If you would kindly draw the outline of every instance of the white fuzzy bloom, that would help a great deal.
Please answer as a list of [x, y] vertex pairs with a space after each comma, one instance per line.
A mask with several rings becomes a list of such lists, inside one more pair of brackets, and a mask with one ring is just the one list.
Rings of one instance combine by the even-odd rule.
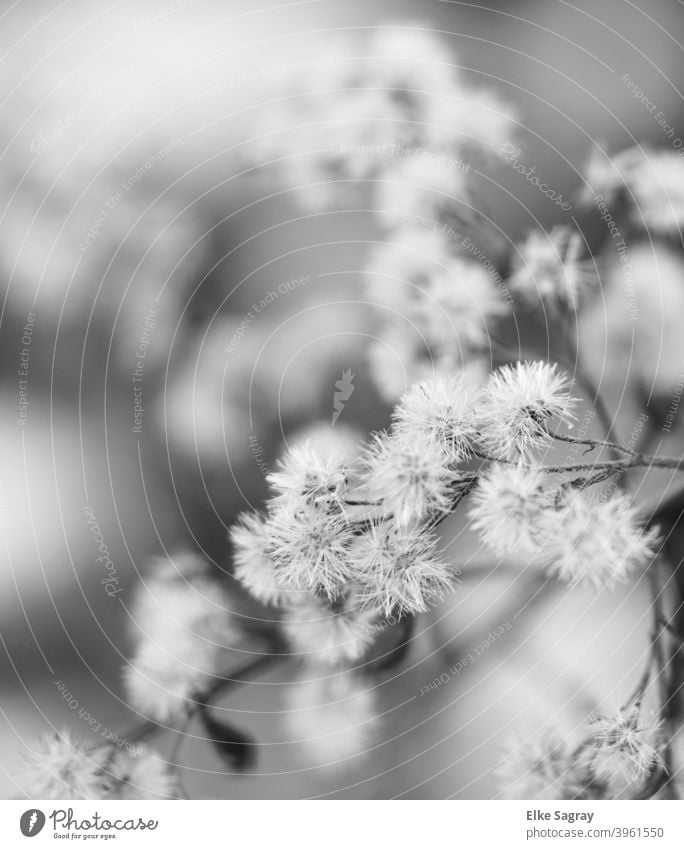
[[432, 278], [451, 263], [452, 257], [447, 239], [434, 229], [404, 226], [393, 231], [390, 242], [374, 249], [364, 270], [363, 280], [367, 296], [370, 301], [406, 317], [412, 317], [414, 305], [420, 301]]
[[378, 617], [377, 611], [362, 609], [357, 594], [353, 593], [343, 604], [332, 605], [313, 599], [287, 609], [282, 617], [282, 626], [293, 653], [307, 656], [320, 664], [331, 665], [357, 661], [364, 655], [374, 638], [375, 630], [373, 626]]
[[466, 358], [473, 351], [478, 352], [489, 349], [490, 323], [506, 312], [506, 307], [490, 274], [479, 264], [454, 256], [446, 267], [437, 271], [428, 281], [425, 297], [416, 304], [413, 315], [431, 350], [457, 347]]
[[[268, 107], [267, 115], [261, 116], [255, 155], [260, 164], [271, 162], [285, 187], [297, 190], [298, 200], [310, 210], [330, 208], [359, 195], [360, 181], [375, 181], [398, 168], [422, 173], [417, 182], [426, 180], [435, 187], [435, 178], [426, 174], [425, 161], [434, 153], [445, 152], [444, 160], [457, 162], [471, 158], [459, 155], [461, 150], [487, 151], [499, 146], [512, 137], [512, 112], [494, 94], [464, 85], [454, 69], [455, 59], [438, 38], [405, 25], [376, 31], [366, 46], [340, 51], [328, 44], [326, 56], [314, 74], [309, 71], [289, 81], [287, 95]], [[451, 184], [448, 193], [461, 197], [463, 185], [456, 166], [445, 180]], [[415, 196], [419, 206], [431, 205], [436, 195], [429, 189]], [[399, 204], [406, 207], [406, 195], [397, 195]]]
[[409, 442], [415, 438], [419, 439], [426, 433], [437, 441], [450, 464], [458, 464], [468, 457], [473, 442], [477, 435], [475, 412], [477, 396], [472, 387], [467, 384], [463, 377], [437, 377], [417, 383], [402, 397], [393, 414], [394, 430]]
[[440, 114], [435, 121], [436, 126], [428, 128], [428, 143], [439, 144], [459, 151], [466, 161], [471, 161], [474, 155], [481, 159], [482, 156], [491, 157], [497, 155], [503, 146], [513, 141], [516, 136], [516, 111], [494, 91], [469, 85], [462, 85], [456, 90], [452, 90], [451, 97], [442, 99]]
[[597, 494], [587, 491], [571, 490], [565, 493], [556, 509], [543, 512], [539, 535], [545, 540], [540, 554], [547, 563], [547, 572], [573, 584], [587, 582], [598, 588], [611, 587], [616, 583], [627, 580], [633, 573], [645, 568], [655, 556], [658, 542], [658, 529], [642, 530], [637, 511], [628, 497], [620, 494], [602, 500]]
[[626, 184], [621, 171], [622, 158], [618, 156], [611, 157], [604, 153], [595, 146], [591, 150], [588, 158], [584, 165], [584, 178], [587, 184], [580, 193], [580, 199], [586, 205], [594, 203], [593, 198], [597, 195], [601, 195], [603, 200], [607, 203], [612, 203], [618, 192]]
[[114, 748], [107, 745], [93, 746], [73, 736], [69, 730], [65, 729], [58, 733], [43, 736], [37, 739], [14, 774], [15, 782], [27, 799], [102, 799], [111, 798], [115, 781], [110, 771]]
[[407, 526], [411, 523], [423, 521], [432, 515], [447, 512], [450, 506], [455, 475], [448, 468], [448, 461], [438, 441], [427, 434], [406, 439], [400, 432], [389, 435], [376, 435], [366, 459], [366, 471], [365, 478], [370, 499], [382, 503], [385, 515], [392, 515], [399, 526]]
[[376, 190], [376, 207], [381, 221], [397, 219], [402, 220], [423, 220], [436, 229], [443, 223], [449, 209], [459, 210], [463, 204], [469, 204], [468, 187], [471, 179], [458, 160], [446, 152], [417, 150], [391, 163], [383, 174]]
[[487, 454], [502, 459], [528, 458], [536, 450], [545, 447], [550, 440], [547, 428], [554, 419], [563, 422], [571, 421], [574, 401], [569, 392], [569, 384], [567, 378], [557, 370], [555, 365], [540, 361], [528, 363], [517, 362], [514, 366], [504, 366], [492, 374], [483, 393], [483, 402], [480, 414], [481, 442]]
[[583, 242], [580, 234], [563, 227], [554, 227], [548, 234], [537, 231], [531, 232], [514, 257], [512, 274], [507, 282], [512, 293], [519, 296], [524, 302], [538, 308], [540, 301], [550, 310], [555, 311], [566, 308], [576, 309], [597, 289], [598, 279], [593, 260], [580, 260]]
[[315, 507], [307, 507], [292, 511], [286, 507], [276, 507], [266, 523], [271, 542], [270, 555], [275, 567], [277, 583], [293, 590], [305, 590], [326, 595], [333, 600], [350, 577], [348, 553], [354, 535], [344, 514]]
[[678, 152], [670, 150], [654, 150], [640, 146], [626, 149], [608, 159], [597, 151], [593, 152], [586, 167], [586, 178], [592, 190], [583, 192], [583, 199], [588, 202], [597, 194], [601, 194], [605, 202], [610, 204], [623, 194], [629, 206], [631, 217], [635, 223], [660, 234], [677, 234], [684, 224], [684, 162]]
[[677, 151], [646, 151], [637, 164], [627, 174], [628, 186], [633, 196], [632, 219], [657, 233], [670, 234], [678, 234], [684, 224], [684, 161]]
[[257, 600], [264, 604], [279, 606], [292, 598], [293, 591], [284, 586], [278, 579], [275, 567], [270, 554], [271, 540], [268, 527], [263, 518], [256, 513], [245, 512], [241, 515], [237, 524], [232, 527], [230, 534], [234, 548], [235, 576]]
[[348, 482], [348, 472], [342, 454], [328, 453], [324, 456], [315, 451], [309, 441], [289, 447], [284, 457], [279, 462], [280, 471], [268, 475], [267, 479], [275, 493], [276, 502], [297, 509], [301, 501], [305, 505], [340, 503], [345, 494]]
[[353, 766], [355, 760], [364, 756], [372, 743], [377, 727], [377, 719], [372, 691], [362, 681], [350, 672], [330, 674], [328, 670], [319, 670], [311, 666], [308, 671], [313, 676], [321, 676], [296, 683], [287, 689], [285, 710], [282, 715], [289, 737], [298, 747], [308, 762], [329, 769], [337, 769]]
[[495, 553], [502, 556], [511, 555], [523, 557], [538, 556], [545, 537], [541, 522], [544, 512], [552, 507], [555, 493], [547, 486], [543, 473], [534, 467], [521, 464], [514, 466], [494, 464], [481, 476], [471, 498], [470, 516], [472, 521], [472, 529], [478, 532], [486, 545]]
[[131, 615], [138, 629], [138, 644], [129, 664], [124, 670], [124, 682], [132, 707], [161, 722], [169, 721], [183, 712], [191, 699], [202, 691], [218, 668], [221, 654], [240, 643], [241, 637], [231, 618], [228, 600], [221, 587], [195, 562], [185, 558], [184, 573], [174, 573], [174, 566], [160, 562], [152, 571], [144, 586], [140, 587], [131, 608]]
[[582, 764], [573, 759], [573, 749], [570, 741], [562, 737], [555, 729], [544, 728], [515, 731], [510, 737], [497, 770], [502, 795], [508, 799], [531, 800], [551, 800], [591, 798], [589, 787], [591, 778]]
[[114, 756], [111, 765], [111, 773], [115, 780], [113, 797], [122, 800], [149, 799], [173, 799], [178, 797], [178, 781], [170, 765], [155, 751], [146, 746], [139, 745], [135, 753], [120, 749]]
[[437, 552], [436, 537], [427, 531], [415, 528], [397, 528], [382, 523], [372, 525], [370, 529], [359, 538], [353, 549], [353, 558], [356, 569], [357, 580], [362, 587], [361, 601], [372, 610], [380, 610], [385, 617], [427, 612], [430, 603], [443, 598], [458, 585], [458, 571], [441, 560]]
[[123, 671], [124, 686], [131, 707], [148, 717], [163, 724], [172, 723], [193, 707], [195, 699], [209, 686], [213, 675], [220, 671], [217, 660], [219, 653], [217, 646], [207, 639], [203, 640], [194, 635], [185, 635], [180, 632], [174, 635], [174, 642], [163, 644], [147, 640], [140, 645]]
[[591, 769], [599, 780], [606, 782], [612, 792], [619, 792], [634, 781], [644, 780], [652, 769], [661, 762], [658, 746], [658, 739], [660, 724], [657, 720], [640, 715], [640, 707], [633, 706], [619, 709], [609, 714], [598, 714], [590, 718], [586, 727], [587, 734], [586, 753]]
[[[368, 299], [381, 307], [380, 317], [387, 323], [410, 325], [433, 358], [439, 358], [443, 350], [458, 351], [463, 359], [472, 352], [488, 348], [488, 324], [507, 310], [492, 276], [480, 264], [455, 256], [447, 239], [435, 229], [404, 227], [392, 233], [392, 242], [375, 251], [366, 269], [364, 280]], [[402, 326], [403, 335], [407, 333], [407, 326]]]

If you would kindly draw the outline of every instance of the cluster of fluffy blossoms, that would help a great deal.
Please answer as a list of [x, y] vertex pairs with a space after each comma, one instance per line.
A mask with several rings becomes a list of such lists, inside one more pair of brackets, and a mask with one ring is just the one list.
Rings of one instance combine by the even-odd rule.
[[473, 222], [477, 206], [475, 168], [496, 160], [496, 152], [514, 136], [515, 118], [511, 106], [490, 90], [475, 87], [461, 75], [456, 57], [439, 37], [412, 24], [377, 29], [355, 55], [329, 44], [325, 57], [316, 62], [316, 70], [290, 78], [276, 105], [269, 103], [268, 120], [259, 126], [259, 141], [249, 153], [260, 168], [267, 167], [308, 211], [336, 209], [350, 200], [372, 210], [385, 245], [371, 255], [364, 277], [367, 299], [376, 306], [379, 327], [369, 355], [379, 392], [394, 403], [407, 387], [435, 370], [451, 375], [458, 367], [481, 378], [487, 373], [479, 356], [487, 345], [487, 323], [506, 311], [497, 288], [496, 269], [483, 252], [482, 261], [463, 248], [460, 221]]
[[329, 41], [322, 53], [300, 70], [282, 77], [282, 90], [258, 118], [255, 147], [249, 154], [274, 171], [283, 185], [296, 193], [298, 201], [314, 212], [338, 207], [341, 199], [356, 200], [372, 186], [379, 216], [429, 209], [436, 218], [440, 209], [457, 201], [468, 203], [468, 164], [493, 155], [510, 138], [514, 119], [513, 110], [490, 90], [478, 88], [463, 78], [452, 51], [433, 33], [409, 22], [374, 30], [365, 43], [357, 45]]
[[684, 225], [684, 158], [678, 150], [656, 150], [639, 145], [609, 157], [598, 149], [594, 149], [585, 169], [586, 188], [581, 194], [587, 204], [593, 203], [598, 194], [607, 205], [625, 204], [635, 225], [659, 235], [678, 235]]
[[210, 687], [215, 675], [223, 670], [231, 658], [231, 651], [239, 647], [243, 639], [242, 632], [234, 624], [228, 594], [201, 559], [189, 554], [184, 554], [154, 562], [137, 592], [130, 610], [135, 648], [123, 671], [125, 688], [129, 704], [144, 717], [162, 724], [172, 724], [194, 709], [197, 699]]
[[660, 722], [645, 713], [638, 704], [632, 703], [615, 710], [593, 714], [578, 730], [567, 736], [552, 728], [519, 730], [511, 737], [498, 768], [501, 794], [509, 799], [589, 799], [637, 797], [651, 774], [662, 766], [662, 739]]
[[74, 737], [67, 729], [38, 739], [26, 756], [13, 777], [19, 792], [24, 798], [39, 799], [177, 799], [178, 786], [176, 777], [170, 765], [155, 751], [144, 745], [122, 747], [110, 742], [98, 744], [85, 742]]
[[556, 313], [580, 307], [596, 288], [597, 273], [593, 261], [582, 259], [583, 243], [578, 233], [560, 226], [548, 233], [533, 231], [501, 265], [511, 268], [506, 280], [489, 254], [497, 252], [492, 224], [480, 214], [478, 172], [481, 166], [500, 162], [499, 151], [517, 137], [515, 111], [493, 91], [476, 87], [461, 75], [456, 57], [442, 39], [412, 24], [377, 29], [355, 53], [329, 44], [325, 56], [311, 62], [316, 66], [285, 80], [279, 99], [269, 102], [268, 119], [257, 126], [257, 143], [249, 154], [258, 167], [275, 173], [286, 190], [308, 211], [336, 209], [350, 200], [373, 211], [381, 242], [370, 254], [362, 276], [365, 299], [374, 306], [374, 340], [368, 350], [370, 368], [380, 394], [394, 404], [411, 385], [434, 374], [452, 375], [458, 371], [474, 386], [487, 378], [492, 325], [517, 304]]
[[653, 555], [656, 535], [641, 528], [634, 508], [625, 496], [603, 498], [589, 494], [586, 477], [563, 480], [562, 470], [540, 466], [539, 455], [550, 448], [555, 428], [571, 421], [573, 404], [569, 382], [553, 365], [544, 362], [518, 363], [497, 369], [481, 389], [472, 388], [461, 378], [436, 378], [414, 385], [396, 406], [390, 431], [376, 435], [358, 456], [329, 442], [321, 452], [309, 440], [290, 448], [269, 480], [273, 491], [263, 514], [247, 513], [232, 532], [237, 576], [257, 599], [283, 610], [283, 625], [294, 651], [334, 666], [359, 661], [370, 647], [378, 620], [423, 612], [457, 582], [458, 571], [438, 553], [435, 526], [470, 493], [472, 526], [495, 553], [545, 564], [565, 581], [609, 585], [647, 563]]

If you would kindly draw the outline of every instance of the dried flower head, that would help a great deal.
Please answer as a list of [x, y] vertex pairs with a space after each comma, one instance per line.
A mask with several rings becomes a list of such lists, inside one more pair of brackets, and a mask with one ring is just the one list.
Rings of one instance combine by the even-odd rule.
[[538, 799], [554, 800], [591, 798], [591, 777], [586, 771], [583, 764], [573, 758], [573, 749], [570, 741], [563, 737], [554, 729], [546, 727], [541, 729], [519, 730], [512, 734], [507, 744], [497, 771], [503, 798], [529, 800]]
[[627, 181], [630, 192], [633, 198], [632, 219], [657, 233], [670, 234], [679, 234], [684, 223], [684, 162], [678, 152], [645, 150], [634, 166], [628, 170]]
[[510, 290], [531, 306], [538, 308], [540, 302], [551, 311], [566, 309], [577, 309], [596, 290], [598, 279], [593, 260], [580, 260], [582, 249], [582, 239], [579, 233], [573, 232], [568, 228], [556, 226], [548, 234], [536, 231], [531, 232], [513, 260], [513, 272], [508, 281]]
[[141, 745], [133, 752], [126, 750], [119, 750], [112, 759], [111, 772], [116, 782], [113, 791], [113, 797], [120, 800], [147, 799], [174, 799], [178, 797], [178, 780], [171, 767], [156, 751]]
[[160, 723], [173, 723], [193, 707], [195, 700], [209, 685], [213, 676], [220, 671], [218, 661], [219, 647], [210, 640], [200, 638], [196, 635], [182, 635], [178, 633], [173, 641], [162, 644], [149, 640], [143, 641], [133, 654], [128, 665], [123, 668], [124, 687], [131, 707], [145, 716]]
[[549, 487], [542, 472], [533, 466], [518, 465], [512, 466], [494, 464], [481, 476], [471, 498], [471, 510], [472, 528], [480, 534], [483, 541], [491, 550], [500, 555], [538, 556], [545, 537], [541, 521], [544, 512], [552, 507], [555, 493]]
[[293, 684], [287, 691], [287, 702], [283, 718], [292, 741], [298, 745], [308, 761], [318, 766], [335, 769], [353, 765], [354, 761], [367, 753], [376, 732], [377, 721], [372, 690], [359, 678], [350, 672], [330, 674], [329, 670], [321, 670], [311, 666], [308, 673], [316, 677]]
[[359, 538], [353, 549], [353, 558], [357, 573], [357, 580], [362, 586], [361, 601], [372, 610], [380, 610], [385, 617], [403, 615], [428, 611], [430, 603], [441, 599], [458, 585], [459, 570], [447, 564], [438, 557], [436, 536], [426, 530], [414, 527], [397, 528], [384, 523], [372, 525], [370, 529]]
[[658, 747], [658, 739], [660, 724], [656, 719], [645, 717], [639, 706], [631, 705], [609, 713], [599, 713], [590, 718], [586, 726], [587, 738], [584, 748], [592, 770], [598, 779], [607, 783], [612, 792], [619, 792], [633, 782], [643, 780], [661, 760]]
[[497, 459], [511, 460], [531, 457], [533, 452], [546, 446], [550, 440], [548, 428], [553, 419], [563, 422], [571, 421], [574, 401], [569, 392], [569, 383], [566, 377], [557, 371], [556, 365], [538, 361], [504, 366], [492, 374], [483, 392], [483, 402], [479, 417], [481, 442], [486, 452]]
[[43, 736], [37, 739], [32, 750], [27, 753], [14, 776], [16, 783], [27, 799], [106, 799], [112, 796], [115, 779], [111, 772], [112, 757], [115, 751], [113, 747], [104, 745], [94, 746], [78, 739], [69, 730], [65, 729], [60, 732]]
[[366, 459], [366, 473], [365, 478], [370, 498], [381, 502], [386, 514], [391, 514], [398, 525], [403, 526], [422, 521], [433, 515], [447, 512], [452, 499], [452, 489], [456, 476], [448, 469], [447, 458], [436, 438], [428, 434], [414, 435], [410, 438], [398, 431], [389, 435], [376, 436]]
[[289, 589], [279, 581], [270, 552], [272, 543], [267, 522], [256, 513], [245, 512], [239, 517], [238, 521], [232, 528], [230, 534], [234, 548], [235, 576], [257, 600], [268, 605], [279, 606], [292, 598], [293, 590]]
[[275, 503], [286, 506], [293, 511], [304, 506], [319, 504], [324, 507], [340, 503], [346, 491], [348, 480], [348, 473], [343, 455], [330, 452], [323, 455], [316, 451], [308, 440], [303, 443], [293, 445], [279, 462], [280, 471], [268, 475], [268, 481], [275, 494]]
[[440, 446], [449, 464], [457, 464], [469, 457], [471, 446], [477, 435], [475, 412], [477, 396], [472, 387], [467, 384], [463, 377], [438, 377], [415, 384], [402, 398], [394, 413], [394, 430], [409, 442], [426, 434], [434, 438]]
[[457, 347], [465, 358], [473, 352], [480, 352], [488, 348], [492, 321], [505, 313], [506, 308], [492, 277], [480, 264], [454, 256], [445, 268], [439, 269], [429, 279], [424, 297], [416, 303], [413, 315], [431, 350]]
[[174, 575], [170, 566], [157, 563], [146, 583], [140, 587], [131, 608], [131, 614], [137, 628], [138, 645], [133, 653], [130, 664], [124, 669], [124, 680], [131, 705], [152, 718], [164, 723], [183, 713], [194, 696], [201, 692], [218, 668], [221, 654], [241, 642], [242, 637], [230, 614], [230, 604], [221, 586], [209, 577], [204, 568], [186, 566], [184, 574]]
[[358, 592], [351, 587], [345, 598], [333, 604], [320, 600], [312, 599], [287, 609], [283, 615], [282, 626], [293, 653], [309, 656], [313, 661], [327, 665], [335, 665], [359, 660], [363, 656], [373, 640], [375, 632], [374, 624], [378, 617], [377, 611], [362, 608]]
[[349, 522], [343, 513], [310, 506], [292, 511], [287, 507], [276, 507], [267, 520], [267, 530], [271, 540], [270, 554], [275, 570], [277, 584], [293, 590], [305, 590], [315, 593], [321, 593], [332, 599], [336, 598], [340, 590], [349, 579], [350, 575], [348, 552], [354, 537]]
[[635, 571], [645, 568], [655, 555], [658, 542], [658, 529], [643, 530], [636, 510], [628, 497], [617, 494], [607, 500], [585, 490], [572, 489], [564, 492], [555, 510], [544, 511], [540, 531], [544, 541], [541, 554], [547, 563], [547, 571], [572, 584], [587, 582], [598, 588], [609, 587], [630, 577]]

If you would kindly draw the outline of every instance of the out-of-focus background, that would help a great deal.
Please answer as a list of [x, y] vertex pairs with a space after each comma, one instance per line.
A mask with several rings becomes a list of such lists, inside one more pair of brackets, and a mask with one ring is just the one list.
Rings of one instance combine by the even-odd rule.
[[[302, 209], [291, 193], [261, 178], [254, 166], [255, 135], [277, 111], [286, 77], [333, 44], [350, 55], [363, 55], [368, 31], [390, 22], [434, 33], [472, 84], [490, 87], [518, 113], [524, 160], [568, 199], [582, 185], [583, 165], [595, 139], [612, 152], [640, 143], [668, 146], [665, 124], [681, 128], [683, 9], [671, 0], [483, 3], [331, 0], [274, 4], [240, 0], [152, 0], [94, 4], [73, 1], [0, 4], [0, 344], [2, 351], [0, 426], [0, 632], [4, 646], [0, 658], [0, 796], [16, 794], [9, 774], [25, 740], [62, 726], [93, 736], [81, 710], [112, 731], [129, 719], [119, 674], [131, 645], [127, 602], [150, 556], [191, 548], [223, 570], [231, 570], [226, 533], [239, 510], [261, 503], [265, 480], [283, 444], [305, 425], [331, 419], [336, 382], [351, 368], [354, 387], [338, 423], [367, 433], [388, 423], [389, 408], [378, 396], [364, 353], [373, 335], [373, 315], [360, 296], [359, 275], [378, 228], [363, 207], [315, 214]], [[186, 787], [195, 797], [490, 798], [497, 793], [492, 773], [502, 735], [521, 720], [543, 715], [571, 725], [601, 698], [628, 693], [641, 668], [648, 622], [645, 591], [631, 586], [608, 595], [573, 589], [540, 598], [512, 622], [506, 636], [425, 696], [420, 691], [505, 623], [520, 580], [498, 574], [468, 584], [421, 625], [409, 660], [377, 683], [384, 723], [373, 749], [349, 770], [323, 771], [309, 765], [275, 720], [292, 670], [286, 665], [230, 702], [230, 716], [262, 744], [258, 764], [248, 775], [232, 776], [207, 743], [192, 736], [182, 745]], [[565, 214], [511, 168], [499, 163], [482, 203], [507, 239], [518, 240], [533, 226], [552, 227]], [[635, 424], [629, 377], [615, 368], [614, 354], [598, 346], [593, 363], [627, 435]], [[476, 544], [456, 521], [444, 532], [454, 557], [463, 558]], [[590, 242], [603, 225], [589, 216], [582, 226]], [[637, 99], [624, 74], [646, 94], [655, 111]], [[79, 705], [76, 709], [62, 697], [61, 682]], [[97, 520], [97, 539], [85, 511]]]

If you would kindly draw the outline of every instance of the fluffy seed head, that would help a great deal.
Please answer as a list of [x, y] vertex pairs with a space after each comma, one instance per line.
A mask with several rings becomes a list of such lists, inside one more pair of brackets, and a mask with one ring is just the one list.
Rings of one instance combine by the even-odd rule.
[[415, 435], [409, 439], [400, 432], [389, 435], [377, 436], [366, 459], [366, 473], [365, 478], [371, 499], [381, 501], [386, 514], [392, 514], [397, 524], [404, 527], [414, 522], [422, 522], [431, 515], [447, 512], [450, 504], [450, 495], [455, 476], [448, 468], [448, 461], [437, 439], [429, 434]]
[[501, 459], [529, 458], [535, 450], [543, 448], [549, 441], [548, 426], [554, 419], [565, 422], [571, 421], [574, 400], [569, 393], [568, 379], [557, 371], [556, 365], [539, 361], [504, 366], [492, 374], [483, 393], [483, 402], [479, 417], [482, 446], [489, 455]]
[[436, 440], [450, 464], [457, 464], [466, 459], [477, 434], [475, 415], [476, 394], [461, 377], [437, 377], [417, 383], [404, 395], [394, 412], [394, 429], [409, 441], [426, 433]]
[[353, 549], [353, 557], [358, 582], [362, 585], [362, 603], [373, 610], [380, 610], [385, 617], [419, 613], [428, 610], [430, 603], [441, 599], [458, 584], [458, 570], [449, 566], [438, 557], [435, 535], [417, 527], [397, 528], [381, 523], [373, 526], [359, 538]]
[[550, 509], [553, 503], [553, 495], [546, 483], [543, 473], [533, 467], [521, 465], [511, 466], [493, 464], [481, 478], [471, 498], [471, 510], [472, 528], [480, 534], [485, 544], [498, 555], [538, 556], [545, 536], [540, 535], [541, 519], [545, 510]]
[[555, 510], [548, 510], [543, 513], [540, 534], [544, 540], [541, 555], [547, 562], [547, 570], [562, 580], [575, 584], [587, 582], [600, 589], [626, 580], [634, 573], [646, 567], [655, 555], [659, 538], [657, 529], [642, 530], [636, 510], [627, 496], [617, 495], [603, 500], [595, 494], [585, 491], [571, 490], [564, 494]]

